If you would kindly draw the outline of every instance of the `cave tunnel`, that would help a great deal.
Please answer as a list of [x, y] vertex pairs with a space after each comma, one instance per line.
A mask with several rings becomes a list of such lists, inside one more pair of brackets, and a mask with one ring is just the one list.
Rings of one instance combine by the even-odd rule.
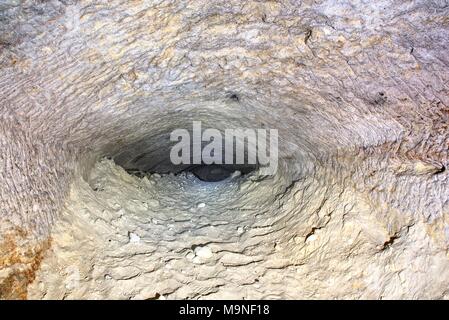
[[[448, 155], [449, 7], [445, 1], [242, 1], [238, 0], [196, 1], [2, 0], [0, 10], [0, 299], [449, 299], [449, 202]], [[278, 135], [276, 172], [264, 175], [260, 163], [239, 164], [205, 163], [174, 165], [170, 158], [170, 133], [177, 129], [190, 130], [194, 121], [223, 133], [228, 128], [275, 129]]]

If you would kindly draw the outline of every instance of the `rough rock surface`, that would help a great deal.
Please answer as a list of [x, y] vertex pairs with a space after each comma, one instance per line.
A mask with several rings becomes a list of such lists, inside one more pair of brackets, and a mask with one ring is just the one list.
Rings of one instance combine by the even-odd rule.
[[[47, 0], [7, 0], [0, 5], [0, 298], [52, 297], [63, 298], [100, 297], [123, 298], [192, 297], [299, 298], [448, 298], [449, 193], [448, 178], [449, 123], [448, 90], [449, 4], [445, 1], [243, 1]], [[204, 187], [194, 177], [162, 175], [160, 179], [129, 176], [122, 168], [168, 172], [168, 133], [175, 128], [190, 127], [192, 119], [220, 129], [231, 127], [277, 128], [280, 134], [280, 170], [275, 178], [258, 180], [257, 173], [212, 187]], [[100, 159], [111, 156], [116, 163]]]
[[426, 227], [422, 222], [408, 219], [395, 210], [388, 210], [388, 218], [362, 194], [349, 188], [344, 189], [332, 180], [322, 184], [310, 177], [294, 183], [273, 177], [263, 179], [254, 174], [247, 177], [231, 178], [223, 182], [205, 183], [191, 175], [154, 175], [142, 178], [132, 176], [111, 161], [101, 161], [94, 169], [89, 183], [81, 179], [75, 181], [67, 206], [52, 233], [52, 246], [43, 262], [36, 280], [28, 289], [29, 298], [43, 299], [89, 299], [234, 298], [244, 299], [305, 298], [449, 298], [449, 262], [446, 252], [435, 244], [426, 232]]

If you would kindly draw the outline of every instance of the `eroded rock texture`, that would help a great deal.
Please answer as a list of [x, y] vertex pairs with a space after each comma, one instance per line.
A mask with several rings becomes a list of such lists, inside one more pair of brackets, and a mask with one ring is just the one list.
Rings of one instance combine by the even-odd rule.
[[[0, 5], [0, 298], [120, 298], [449, 298], [449, 273], [448, 102], [449, 4], [445, 1], [114, 1], [29, 1], [5, 0]], [[215, 183], [203, 183], [190, 174], [134, 176], [123, 169], [164, 172], [173, 171], [168, 161], [168, 135], [174, 128], [189, 128], [193, 119], [220, 130], [231, 127], [275, 128], [279, 130], [280, 169], [275, 177], [260, 177], [257, 172]]]

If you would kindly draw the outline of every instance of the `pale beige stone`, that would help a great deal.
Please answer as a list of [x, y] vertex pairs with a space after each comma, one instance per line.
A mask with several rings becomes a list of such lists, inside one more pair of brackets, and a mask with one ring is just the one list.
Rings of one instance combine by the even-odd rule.
[[[93, 299], [174, 299], [178, 298], [293, 299], [445, 299], [449, 298], [449, 189], [448, 182], [449, 126], [448, 7], [444, 1], [243, 1], [239, 0], [197, 1], [2, 0], [0, 10], [0, 298]], [[172, 175], [167, 136], [174, 128], [190, 128], [193, 119], [220, 130], [237, 127], [279, 129], [279, 170], [275, 176], [234, 174], [231, 180], [206, 187], [189, 174]]]

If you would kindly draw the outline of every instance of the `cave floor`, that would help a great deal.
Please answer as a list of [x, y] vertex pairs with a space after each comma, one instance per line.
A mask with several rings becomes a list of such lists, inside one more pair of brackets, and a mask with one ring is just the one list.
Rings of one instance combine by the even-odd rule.
[[[154, 174], [140, 178], [130, 174], [110, 160], [102, 160], [96, 164], [88, 182], [80, 178], [72, 185], [70, 196], [61, 217], [52, 231], [52, 244], [33, 283], [28, 287], [28, 298], [35, 299], [230, 299], [373, 298], [421, 298], [442, 294], [434, 287], [424, 288], [425, 282], [447, 281], [448, 277], [437, 278], [437, 274], [447, 273], [448, 259], [444, 253], [433, 248], [423, 228], [416, 223], [390, 247], [385, 245], [390, 238], [388, 227], [376, 220], [370, 203], [360, 195], [331, 186], [324, 192], [317, 193], [312, 181], [308, 178], [288, 186], [287, 182], [275, 178], [261, 179], [255, 175], [233, 177], [219, 183], [206, 183], [189, 174], [171, 175]], [[422, 268], [432, 268], [436, 273], [430, 273]], [[413, 281], [417, 277], [423, 277], [423, 281]]]

